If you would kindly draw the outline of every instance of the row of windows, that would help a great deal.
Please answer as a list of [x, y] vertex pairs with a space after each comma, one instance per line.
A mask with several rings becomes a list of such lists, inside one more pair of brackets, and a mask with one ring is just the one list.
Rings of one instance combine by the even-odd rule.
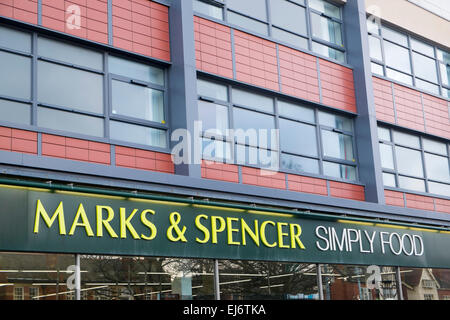
[[450, 174], [449, 145], [439, 141], [404, 133], [399, 131], [382, 127], [378, 127], [378, 134], [380, 141], [380, 150], [384, 184], [389, 187], [398, 187], [404, 189], [422, 192], [427, 192], [439, 195], [450, 196]]
[[341, 8], [323, 0], [217, 0], [194, 0], [194, 11], [232, 24], [261, 35], [270, 37], [288, 45], [311, 51], [324, 56], [343, 62], [345, 61], [344, 41]]
[[416, 39], [410, 36], [391, 29], [385, 26], [368, 19], [369, 42], [371, 61], [372, 59], [372, 72], [418, 88], [434, 94], [450, 98], [450, 53]]
[[[351, 180], [357, 180], [356, 156], [355, 152], [352, 119], [319, 110], [314, 108], [296, 104], [276, 98], [266, 96], [234, 87], [200, 79], [197, 81], [198, 95], [199, 120], [202, 121], [203, 157], [207, 159], [217, 159], [224, 161], [261, 167], [275, 167], [277, 163], [281, 169], [290, 172], [315, 174]], [[230, 129], [247, 133], [246, 135], [230, 134]], [[270, 130], [278, 129], [279, 135], [271, 135]], [[269, 130], [265, 135], [258, 134], [264, 130]], [[268, 158], [264, 163], [264, 157]]]
[[0, 117], [2, 122], [9, 122], [83, 135], [92, 136], [162, 148], [168, 148], [165, 71], [158, 68], [68, 43], [39, 35], [0, 26], [0, 102]]

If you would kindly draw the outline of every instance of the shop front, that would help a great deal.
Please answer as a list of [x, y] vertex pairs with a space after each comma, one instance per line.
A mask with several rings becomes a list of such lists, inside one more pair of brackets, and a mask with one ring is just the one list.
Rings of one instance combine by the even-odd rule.
[[446, 249], [450, 244], [450, 232], [444, 228], [404, 224], [363, 218], [335, 216], [313, 212], [305, 212], [179, 197], [143, 194], [132, 192], [53, 185], [16, 183], [0, 185], [0, 299], [17, 299], [61, 300], [74, 299], [99, 300], [124, 299], [128, 300], [181, 299], [323, 299], [329, 300], [422, 299], [450, 299], [450, 257]]

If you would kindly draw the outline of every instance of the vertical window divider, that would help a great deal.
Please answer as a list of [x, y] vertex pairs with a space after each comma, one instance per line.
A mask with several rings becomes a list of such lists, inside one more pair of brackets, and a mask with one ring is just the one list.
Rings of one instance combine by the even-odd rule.
[[399, 182], [399, 176], [397, 163], [396, 154], [396, 149], [395, 142], [393, 138], [393, 129], [391, 128], [389, 128], [390, 136], [390, 144], [392, 148], [393, 159], [394, 163], [395, 177], [396, 183], [396, 187], [400, 187]]
[[104, 112], [104, 137], [109, 139], [110, 135], [110, 113], [112, 109], [112, 92], [111, 81], [109, 73], [109, 68], [108, 63], [109, 55], [106, 51], [103, 55], [103, 90]]
[[308, 50], [311, 51], [312, 51], [312, 30], [310, 12], [309, 0], [305, 0], [306, 19], [307, 32], [308, 38]]
[[31, 122], [30, 122], [32, 126], [37, 126], [37, 112], [38, 88], [37, 73], [38, 69], [37, 62], [38, 48], [37, 33], [32, 33], [32, 48], [31, 46], [32, 53], [31, 76], [31, 102], [32, 100], [31, 109]]
[[270, 0], [265, 0], [266, 6], [267, 19], [268, 29], [268, 36], [271, 37], [272, 37], [272, 21], [271, 16], [272, 16], [270, 8]]
[[319, 173], [322, 175], [326, 175], [324, 174], [323, 163], [323, 156], [324, 158], [323, 151], [321, 131], [318, 118], [318, 108], [315, 108], [314, 111], [315, 121], [316, 135], [317, 137], [316, 142], [319, 160]]
[[407, 40], [409, 55], [410, 59], [411, 77], [412, 75], [413, 86], [416, 87], [416, 78], [414, 70], [413, 53], [411, 46], [411, 38], [409, 34], [407, 34]]
[[420, 149], [421, 149], [422, 164], [424, 176], [425, 186], [425, 192], [427, 193], [431, 192], [429, 191], [428, 182], [428, 176], [426, 166], [425, 154], [424, 150], [423, 141], [423, 137], [421, 136], [419, 136]]
[[[232, 87], [231, 85], [227, 85], [228, 103], [227, 102], [228, 114], [228, 129], [233, 129], [234, 131], [233, 103], [232, 104], [233, 99], [232, 94]], [[236, 143], [234, 138], [234, 134], [230, 137], [225, 131], [226, 140], [225, 147], [226, 149], [226, 143], [230, 142], [230, 149], [231, 155], [230, 163], [234, 163], [238, 164], [239, 169], [241, 167], [240, 166], [237, 162], [236, 156], [237, 152], [235, 148]], [[242, 181], [241, 176], [238, 181]], [[225, 161], [226, 163], [226, 158]]]
[[[278, 133], [280, 132], [279, 118], [278, 103], [278, 99], [276, 96], [273, 101], [274, 101], [274, 109], [275, 115], [274, 113], [275, 119], [275, 129], [278, 130]], [[281, 140], [278, 134], [278, 141], [276, 141], [278, 149], [276, 152], [277, 152], [278, 156], [278, 168], [281, 169]]]

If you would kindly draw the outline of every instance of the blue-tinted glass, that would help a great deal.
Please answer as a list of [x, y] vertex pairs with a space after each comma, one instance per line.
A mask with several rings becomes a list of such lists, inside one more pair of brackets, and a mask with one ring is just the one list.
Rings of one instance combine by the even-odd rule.
[[226, 106], [211, 103], [202, 101], [198, 101], [199, 120], [202, 121], [202, 131], [208, 130], [214, 133], [221, 135], [226, 135], [226, 131], [228, 128], [228, 110]]
[[423, 169], [421, 152], [414, 150], [396, 146], [395, 151], [396, 151], [397, 169], [400, 174], [403, 174], [420, 177], [423, 177]]
[[416, 179], [408, 177], [400, 176], [399, 177], [399, 187], [403, 189], [413, 190], [414, 191], [425, 192], [425, 184], [424, 180]]
[[450, 178], [449, 159], [446, 157], [439, 156], [431, 154], [425, 153], [425, 157], [426, 171], [428, 179], [430, 179], [445, 182], [450, 182]]
[[313, 123], [315, 122], [315, 118], [314, 109], [313, 109], [299, 105], [286, 102], [278, 100], [278, 111], [281, 116], [288, 117], [290, 118], [299, 120]]
[[[235, 107], [233, 111], [234, 125], [234, 130], [237, 141], [253, 145], [274, 146], [275, 141], [271, 141], [272, 134], [270, 130], [275, 129], [274, 117], [267, 115]], [[259, 141], [258, 138], [264, 132], [266, 132], [268, 137], [269, 141]]]
[[302, 7], [298, 5], [288, 1], [284, 0], [270, 0], [271, 16], [272, 20], [272, 24], [295, 33], [303, 35], [307, 35], [306, 18], [306, 10]]
[[163, 148], [167, 148], [166, 139], [166, 131], [142, 126], [131, 124], [115, 121], [110, 121], [110, 138], [114, 140], [126, 141], [127, 142], [145, 145], [158, 147]]
[[210, 16], [214, 18], [222, 20], [223, 18], [223, 9], [217, 6], [212, 5], [198, 0], [194, 0], [193, 5], [193, 7], [194, 11]]
[[14, 29], [0, 26], [0, 47], [4, 47], [12, 49], [29, 53], [31, 52], [31, 34]]
[[402, 47], [388, 41], [384, 41], [384, 47], [385, 53], [386, 65], [399, 70], [407, 73], [411, 73], [410, 57], [408, 49]]
[[109, 72], [115, 74], [120, 75], [134, 79], [152, 83], [163, 86], [164, 84], [164, 74], [163, 70], [155, 67], [133, 61], [120, 58], [113, 56], [109, 56], [108, 60], [109, 66]]
[[267, 112], [272, 113], [274, 109], [273, 107], [274, 103], [272, 98], [258, 94], [234, 88], [233, 87], [232, 92], [233, 103]]
[[213, 98], [218, 100], [227, 101], [228, 99], [228, 93], [227, 86], [208, 81], [201, 79], [197, 79], [197, 89], [198, 95]]
[[290, 170], [301, 173], [302, 172], [308, 173], [319, 174], [319, 164], [318, 160], [297, 156], [286, 154], [281, 154], [281, 168], [283, 169]]
[[316, 53], [336, 60], [343, 63], [345, 62], [345, 56], [344, 52], [337, 50], [319, 43], [313, 41], [312, 46], [312, 51]]
[[322, 130], [322, 138], [323, 152], [324, 156], [342, 159], [344, 160], [355, 161], [354, 157], [352, 137], [347, 135], [342, 134], [326, 130]]
[[392, 146], [386, 144], [380, 143], [379, 145], [380, 149], [381, 163], [383, 168], [390, 169], [394, 169], [393, 150]]
[[317, 156], [317, 146], [316, 131], [315, 126], [296, 122], [284, 119], [279, 119], [280, 131], [280, 140], [281, 150], [286, 152], [304, 155]]
[[323, 165], [324, 175], [339, 178], [350, 180], [356, 180], [356, 167], [329, 162], [323, 162]]
[[23, 124], [31, 124], [31, 111], [30, 104], [19, 103], [7, 100], [0, 99], [0, 120], [14, 123]]
[[267, 20], [266, 0], [244, 0], [246, 1], [238, 0], [227, 0], [227, 4], [228, 8], [252, 17], [265, 21]]
[[339, 46], [343, 45], [341, 29], [341, 24], [330, 19], [319, 15], [314, 13], [311, 14], [312, 35], [318, 38], [335, 44]]
[[0, 51], [0, 94], [17, 98], [29, 99], [31, 94], [31, 60], [30, 58], [10, 53]]

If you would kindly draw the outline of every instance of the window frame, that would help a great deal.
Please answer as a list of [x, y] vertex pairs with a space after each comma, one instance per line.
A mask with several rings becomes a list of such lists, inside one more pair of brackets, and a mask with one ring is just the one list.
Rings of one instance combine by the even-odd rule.
[[[11, 122], [0, 119], [0, 125], [38, 132], [111, 144], [161, 152], [170, 152], [170, 125], [168, 82], [168, 64], [159, 63], [130, 53], [126, 54], [101, 46], [90, 45], [81, 40], [67, 38], [52, 33], [29, 28], [24, 28], [11, 25], [7, 23], [0, 23], [0, 27], [16, 30], [30, 35], [31, 49], [30, 53], [6, 47], [0, 45], [0, 51], [31, 58], [31, 70], [30, 74], [31, 86], [30, 99], [26, 99], [4, 95], [0, 95], [1, 100], [23, 103], [30, 106], [30, 115], [29, 124], [22, 124], [15, 122]], [[38, 83], [37, 66], [40, 61], [87, 72], [102, 76], [102, 88], [103, 102], [100, 113], [38, 101]], [[163, 91], [163, 101], [164, 123], [154, 122], [116, 114], [112, 114], [112, 78], [121, 81], [134, 81], [139, 85], [144, 85], [149, 88]], [[59, 130], [37, 126], [37, 108], [46, 108], [100, 119], [103, 123], [103, 136], [95, 136], [78, 132]], [[45, 38], [63, 43], [68, 45], [81, 47], [102, 54], [102, 66], [101, 70], [70, 63], [56, 59], [38, 55], [38, 37]], [[111, 139], [109, 124], [111, 120], [163, 130], [166, 134], [165, 148], [143, 144]], [[164, 78], [164, 85], [160, 85], [109, 73], [108, 62], [109, 55], [157, 68], [163, 72]]]
[[[218, 104], [227, 107], [228, 113], [228, 129], [234, 129], [234, 121], [233, 112], [234, 108], [238, 108], [266, 115], [273, 116], [275, 121], [274, 129], [280, 129], [279, 119], [283, 119], [302, 124], [315, 126], [317, 157], [303, 153], [294, 153], [282, 150], [281, 145], [281, 137], [278, 143], [278, 150], [271, 149], [278, 153], [278, 161], [279, 165], [278, 172], [322, 178], [359, 184], [359, 164], [356, 146], [356, 136], [354, 132], [354, 127], [353, 118], [348, 115], [344, 115], [335, 110], [325, 109], [319, 107], [305, 102], [296, 101], [288, 97], [277, 95], [273, 96], [267, 94], [263, 89], [251, 88], [237, 84], [233, 84], [215, 79], [208, 75], [203, 75], [199, 74], [197, 78], [198, 79], [221, 85], [227, 87], [227, 93], [228, 101], [225, 101], [197, 94], [198, 100], [209, 102], [213, 104]], [[355, 161], [346, 160], [324, 156], [324, 151], [321, 135], [321, 130], [327, 130], [333, 132], [342, 133], [351, 137], [354, 159]], [[244, 90], [271, 98], [273, 102], [274, 108], [273, 113], [232, 102], [232, 88]], [[294, 170], [281, 167], [281, 158], [282, 154], [317, 160], [318, 162], [319, 173], [301, 172]], [[314, 111], [314, 116], [315, 122], [308, 121], [286, 116], [279, 113], [279, 101], [296, 104]], [[319, 123], [319, 111], [345, 117], [351, 120], [353, 132], [333, 128]], [[354, 180], [331, 176], [324, 175], [323, 162], [329, 162], [344, 165], [348, 165], [355, 168], [356, 176]], [[238, 142], [226, 135], [217, 140], [227, 143], [232, 143], [231, 148], [231, 162], [226, 158], [204, 158], [202, 153], [202, 159], [210, 161], [241, 165], [249, 167], [265, 169], [263, 167], [253, 164], [241, 164], [235, 159], [237, 151]], [[201, 131], [199, 139], [209, 138]], [[245, 143], [246, 148], [251, 145]]]
[[[278, 26], [272, 22], [270, 6], [270, 0], [265, 0], [267, 16], [267, 20], [265, 21], [248, 15], [229, 8], [228, 9], [227, 0], [196, 0], [217, 7], [222, 8], [222, 13], [223, 19], [218, 19], [200, 12], [194, 11], [194, 15], [227, 24], [234, 28], [275, 42], [314, 55], [341, 64], [346, 64], [347, 62], [346, 39], [344, 27], [344, 22], [342, 6], [327, 0], [323, 0], [333, 5], [339, 7], [341, 14], [341, 19], [338, 19], [330, 15], [314, 9], [309, 5], [309, 0], [304, 0], [304, 4], [289, 0], [284, 0], [290, 3], [302, 7], [305, 11], [306, 34], [301, 34], [297, 32]], [[313, 36], [312, 31], [311, 16], [313, 13], [339, 24], [342, 42], [342, 47], [336, 44]], [[242, 26], [230, 23], [228, 17], [228, 12], [232, 12], [247, 18], [266, 25], [267, 27], [267, 34], [262, 34]], [[307, 47], [305, 48], [273, 37], [273, 27], [302, 38], [307, 41]], [[329, 47], [342, 53], [343, 55], [343, 61], [327, 56], [320, 54], [313, 50], [313, 42]]]
[[[450, 171], [450, 144], [446, 141], [415, 134], [407, 131], [401, 130], [383, 125], [377, 127], [389, 130], [390, 136], [390, 141], [378, 138], [379, 143], [391, 146], [393, 154], [394, 169], [392, 169], [381, 167], [383, 173], [392, 174], [395, 176], [395, 187], [383, 185], [385, 189], [391, 189], [409, 193], [417, 193], [427, 195], [433, 195], [442, 198], [446, 198], [450, 199], [450, 196], [446, 196], [441, 194], [434, 194], [429, 191], [429, 182], [442, 184], [446, 185], [450, 185], [450, 181], [448, 182], [441, 180], [432, 179], [428, 177], [427, 169], [426, 165], [425, 154], [429, 154], [442, 157], [447, 157]], [[420, 152], [421, 156], [421, 162], [423, 173], [423, 177], [416, 176], [405, 174], [400, 174], [398, 170], [398, 163], [396, 155], [396, 147], [399, 147]], [[401, 188], [399, 184], [399, 176], [420, 180], [424, 182], [425, 191], [419, 191]], [[407, 145], [395, 142], [394, 135], [393, 136], [394, 131], [401, 133], [405, 133], [419, 138], [419, 148], [408, 146]], [[423, 139], [439, 142], [446, 145], [447, 156], [442, 154], [430, 151], [425, 151]]]
[[[447, 86], [443, 83], [441, 74], [440, 65], [443, 64], [450, 68], [450, 64], [448, 63], [441, 62], [438, 57], [438, 50], [448, 52], [439, 46], [438, 46], [402, 30], [388, 23], [383, 22], [379, 24], [375, 21], [374, 23], [377, 27], [377, 32], [373, 32], [368, 27], [368, 37], [371, 36], [376, 38], [380, 41], [381, 51], [381, 56], [382, 60], [370, 57], [371, 64], [372, 63], [382, 67], [383, 71], [382, 75], [372, 72], [372, 74], [381, 76], [395, 82], [412, 87], [418, 90], [449, 100], [450, 96], [446, 95], [446, 90], [450, 90], [450, 82]], [[392, 66], [387, 66], [386, 61], [385, 41], [401, 47], [402, 48], [408, 51], [411, 72], [408, 73]], [[416, 74], [414, 66], [414, 53], [434, 60], [437, 82], [433, 82], [417, 75]], [[384, 28], [388, 28], [405, 36], [407, 40], [407, 46], [392, 41], [384, 37], [383, 30]], [[422, 43], [433, 48], [433, 57], [421, 52], [413, 48], [413, 41]], [[411, 78], [411, 84], [389, 77], [387, 72], [388, 68]], [[438, 92], [433, 92], [417, 85], [418, 80], [437, 87]], [[367, 21], [372, 23], [368, 16]]]

